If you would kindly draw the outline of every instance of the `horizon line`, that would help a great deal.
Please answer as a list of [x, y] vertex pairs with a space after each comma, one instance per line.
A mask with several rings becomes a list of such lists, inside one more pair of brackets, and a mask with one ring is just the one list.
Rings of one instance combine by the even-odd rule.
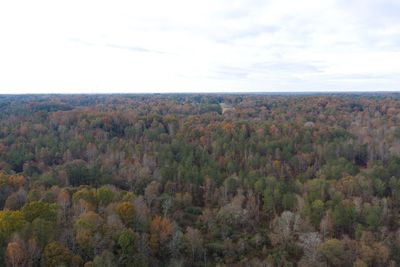
[[37, 93], [1, 93], [0, 91], [0, 96], [4, 96], [43, 95], [158, 95], [179, 94], [183, 95], [188, 94], [235, 94], [296, 94], [310, 94], [314, 93], [319, 94], [329, 94], [336, 93], [343, 94], [366, 93], [400, 93], [400, 90], [354, 90], [350, 91], [334, 90], [325, 91], [319, 90], [303, 90], [299, 91], [294, 91], [235, 91], [231, 92], [223, 91], [192, 91], [188, 92], [184, 91], [176, 91], [156, 92], [158, 91], [150, 92], [91, 92], [75, 93], [77, 92], [70, 93], [66, 92], [48, 93], [39, 92]]

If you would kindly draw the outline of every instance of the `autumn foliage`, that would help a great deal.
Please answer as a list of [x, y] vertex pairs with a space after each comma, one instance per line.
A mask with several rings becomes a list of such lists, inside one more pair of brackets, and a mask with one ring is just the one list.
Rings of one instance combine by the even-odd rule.
[[53, 95], [0, 96], [0, 266], [67, 266], [71, 267], [110, 266], [365, 266], [399, 266], [400, 259], [400, 93], [389, 93], [331, 94], [229, 94]]

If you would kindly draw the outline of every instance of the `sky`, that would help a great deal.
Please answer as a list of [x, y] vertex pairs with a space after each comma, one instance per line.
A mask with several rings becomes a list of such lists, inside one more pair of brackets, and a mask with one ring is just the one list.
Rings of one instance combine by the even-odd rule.
[[303, 91], [385, 91], [400, 90], [400, 0], [204, 0], [200, 1], [180, 0], [113, 1], [91, 0], [34, 0], [1, 0], [0, 5], [0, 93], [129, 93], [174, 92], [272, 92]]

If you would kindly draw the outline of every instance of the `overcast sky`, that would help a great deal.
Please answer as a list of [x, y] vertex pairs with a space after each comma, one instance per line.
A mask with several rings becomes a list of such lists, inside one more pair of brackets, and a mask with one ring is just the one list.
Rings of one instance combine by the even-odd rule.
[[204, 0], [200, 1], [178, 0], [113, 1], [89, 0], [50, 1], [36, 0], [1, 0], [0, 5], [0, 93], [62, 93], [163, 92], [312, 91], [400, 90], [400, 0], [339, 0], [335, 1], [323, 0]]

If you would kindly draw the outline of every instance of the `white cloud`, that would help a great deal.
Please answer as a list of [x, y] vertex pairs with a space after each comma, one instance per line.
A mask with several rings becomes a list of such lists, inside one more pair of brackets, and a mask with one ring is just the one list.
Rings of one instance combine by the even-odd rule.
[[0, 1], [0, 93], [37, 93], [60, 92], [66, 93], [125, 92], [225, 91], [340, 90], [398, 90], [400, 83], [400, 33], [400, 5], [399, 1], [349, 0], [312, 0], [300, 1], [278, 0], [272, 1], [250, 0], [158, 1], [154, 0], [142, 1], [75, 1], [29, 1]]

